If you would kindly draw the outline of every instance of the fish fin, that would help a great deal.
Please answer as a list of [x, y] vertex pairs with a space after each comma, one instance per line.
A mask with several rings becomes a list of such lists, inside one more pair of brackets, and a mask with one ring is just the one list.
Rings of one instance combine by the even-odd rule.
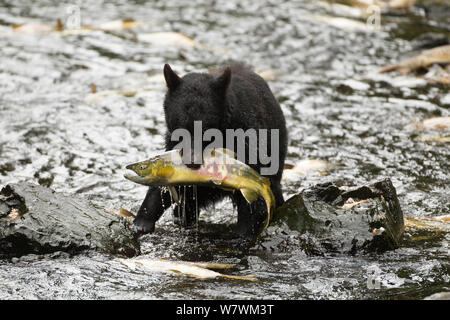
[[136, 216], [131, 212], [123, 208], [120, 208], [119, 213], [120, 216], [125, 217], [130, 217], [135, 218]]
[[168, 186], [169, 191], [172, 199], [173, 199], [176, 204], [179, 204], [180, 202], [180, 200], [177, 192], [174, 186]]
[[250, 189], [240, 189], [241, 192], [244, 197], [249, 204], [258, 198], [258, 194], [257, 193]]
[[63, 31], [64, 27], [60, 18], [58, 18], [54, 27], [54, 30], [57, 31]]

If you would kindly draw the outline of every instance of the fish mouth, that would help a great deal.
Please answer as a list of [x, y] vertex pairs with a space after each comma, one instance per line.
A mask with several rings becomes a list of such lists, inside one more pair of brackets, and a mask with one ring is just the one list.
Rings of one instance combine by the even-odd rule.
[[125, 178], [129, 180], [137, 183], [141, 183], [142, 177], [140, 177], [136, 175], [132, 175], [126, 173], [124, 174], [124, 178]]
[[135, 167], [136, 167], [137, 163], [134, 163], [130, 164], [125, 167], [126, 169], [134, 171]]
[[146, 185], [149, 183], [149, 179], [148, 178], [139, 176], [134, 170], [136, 164], [129, 164], [131, 165], [127, 165], [126, 168], [128, 171], [128, 172], [124, 174], [124, 178], [126, 178], [126, 179], [136, 183]]

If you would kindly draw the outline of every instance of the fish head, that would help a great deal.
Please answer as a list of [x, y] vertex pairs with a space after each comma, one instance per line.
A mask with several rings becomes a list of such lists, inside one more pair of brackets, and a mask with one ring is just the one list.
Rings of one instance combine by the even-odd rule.
[[127, 174], [129, 173], [123, 174], [125, 178], [139, 184], [149, 185], [159, 179], [159, 175], [154, 174], [158, 172], [158, 168], [162, 165], [157, 162], [149, 160], [139, 162], [130, 164], [126, 166], [126, 169], [133, 172], [135, 174]]
[[179, 150], [173, 150], [146, 160], [130, 164], [126, 166], [126, 169], [131, 171], [135, 174], [124, 174], [125, 178], [139, 184], [150, 185], [169, 183], [169, 179], [175, 174], [178, 167], [182, 165]]
[[126, 168], [128, 170], [134, 171], [138, 176], [143, 177], [150, 175], [156, 163], [150, 160], [146, 160], [144, 161], [138, 162], [127, 165]]

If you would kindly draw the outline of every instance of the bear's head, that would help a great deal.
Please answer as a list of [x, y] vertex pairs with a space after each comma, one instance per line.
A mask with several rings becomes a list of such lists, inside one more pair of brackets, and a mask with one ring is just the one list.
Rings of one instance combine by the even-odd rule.
[[180, 128], [187, 129], [193, 135], [194, 121], [202, 121], [202, 131], [204, 131], [210, 128], [222, 129], [226, 126], [224, 122], [228, 106], [226, 95], [231, 79], [231, 69], [228, 67], [217, 76], [211, 74], [201, 73], [190, 73], [180, 78], [171, 68], [167, 63], [164, 68], [164, 75], [168, 90], [164, 102], [164, 106], [165, 118], [168, 131], [172, 132], [176, 129]]

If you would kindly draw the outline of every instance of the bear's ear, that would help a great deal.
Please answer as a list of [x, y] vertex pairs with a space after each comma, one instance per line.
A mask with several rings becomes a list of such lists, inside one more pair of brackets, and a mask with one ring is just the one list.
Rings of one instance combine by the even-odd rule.
[[229, 85], [231, 80], [231, 71], [230, 67], [227, 67], [223, 72], [215, 81], [215, 87], [225, 92]]
[[180, 83], [181, 82], [181, 78], [172, 70], [169, 64], [165, 64], [164, 67], [164, 75], [167, 86], [170, 90], [174, 90]]

